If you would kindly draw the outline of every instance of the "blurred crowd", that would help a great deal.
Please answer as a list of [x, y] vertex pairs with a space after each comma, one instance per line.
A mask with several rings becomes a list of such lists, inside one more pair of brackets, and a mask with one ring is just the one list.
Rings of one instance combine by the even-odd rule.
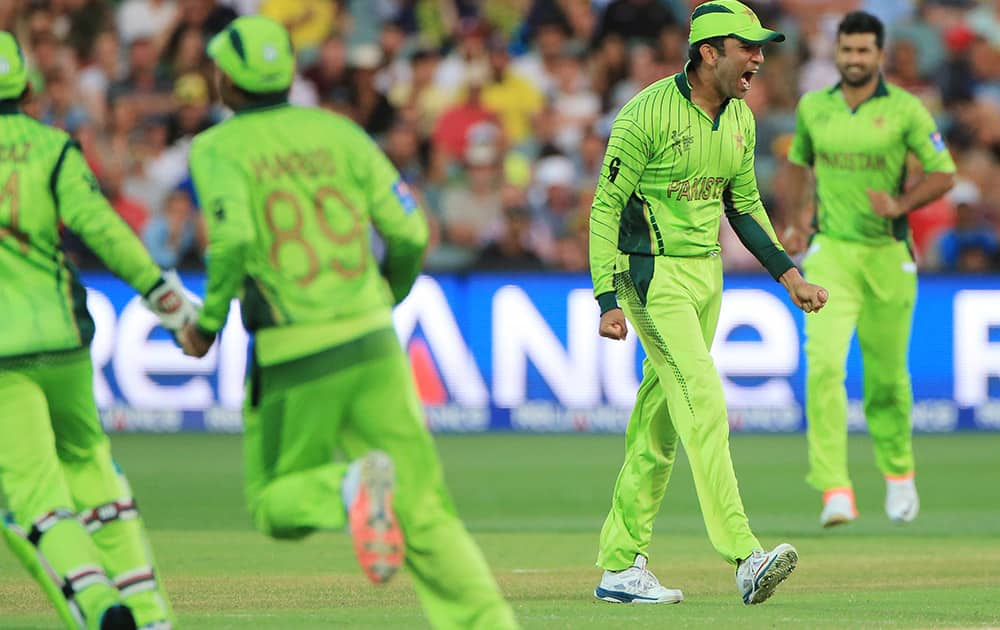
[[[289, 99], [295, 104], [326, 108], [353, 118], [380, 143], [429, 212], [433, 243], [425, 265], [429, 271], [500, 270], [586, 270], [589, 210], [611, 124], [618, 109], [644, 86], [681, 70], [687, 57], [687, 22], [694, 0], [663, 0], [0, 0], [0, 27], [15, 33], [29, 58], [34, 99], [25, 108], [33, 116], [73, 133], [115, 209], [141, 237], [162, 267], [199, 268], [206, 238], [186, 162], [192, 136], [229, 115], [217, 104], [205, 43], [239, 14], [263, 13], [285, 24], [291, 33], [299, 68]], [[832, 61], [837, 23], [846, 12], [860, 8], [878, 15], [888, 27], [886, 78], [920, 96], [937, 119], [959, 168], [959, 182], [946, 197], [910, 215], [920, 267], [944, 271], [1000, 271], [1000, 0], [771, 0], [751, 2], [764, 24], [785, 32], [788, 41], [765, 48], [766, 61], [746, 100], [757, 116], [757, 171], [764, 202], [780, 235], [788, 210], [784, 184], [796, 102], [805, 91], [831, 85], [839, 79]], [[720, 240], [727, 269], [760, 270], [724, 222]], [[73, 234], [66, 234], [68, 252], [85, 268], [99, 264]]]

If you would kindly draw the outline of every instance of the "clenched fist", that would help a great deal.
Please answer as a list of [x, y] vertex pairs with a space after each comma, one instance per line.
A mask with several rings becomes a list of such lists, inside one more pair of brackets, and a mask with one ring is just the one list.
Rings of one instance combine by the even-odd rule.
[[600, 336], [616, 340], [624, 340], [627, 335], [627, 326], [625, 317], [621, 308], [615, 308], [607, 311], [601, 315], [600, 321], [599, 332]]

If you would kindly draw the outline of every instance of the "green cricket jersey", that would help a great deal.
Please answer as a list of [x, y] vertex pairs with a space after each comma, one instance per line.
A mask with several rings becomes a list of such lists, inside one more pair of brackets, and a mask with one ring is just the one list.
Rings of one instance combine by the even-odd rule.
[[[208, 228], [207, 288], [197, 325], [211, 333], [223, 327], [232, 297], [240, 297], [246, 329], [256, 332], [256, 359], [264, 366], [307, 355], [391, 324], [391, 308], [406, 295], [418, 273], [429, 235], [425, 217], [394, 167], [362, 129], [344, 117], [322, 110], [281, 104], [246, 110], [195, 137], [190, 158], [193, 177]], [[381, 268], [371, 251], [371, 225], [384, 239], [387, 252]]]
[[86, 295], [75, 270], [60, 248], [60, 223], [77, 233], [108, 268], [142, 294], [151, 290], [162, 274], [139, 240], [104, 198], [76, 143], [65, 132], [47, 126], [21, 113], [15, 104], [0, 101], [0, 312], [4, 328], [0, 338], [0, 362], [15, 357], [85, 347], [91, 342], [95, 327], [86, 307]]
[[594, 291], [604, 312], [614, 305], [613, 278], [617, 253], [687, 257], [712, 255], [719, 252], [719, 226], [723, 209], [743, 243], [776, 279], [793, 265], [776, 238], [759, 196], [754, 168], [755, 120], [748, 106], [740, 99], [728, 99], [714, 121], [691, 101], [691, 90], [686, 70], [652, 84], [630, 100], [618, 114], [612, 128], [602, 171], [591, 210], [590, 227], [590, 262]]
[[906, 178], [906, 156], [910, 151], [916, 155], [926, 172], [955, 172], [955, 166], [932, 117], [917, 97], [881, 79], [873, 96], [853, 110], [846, 104], [839, 83], [831, 88], [810, 92], [802, 97], [797, 109], [796, 131], [789, 155], [790, 162], [814, 169], [817, 184], [816, 193], [818, 199], [815, 226], [820, 232], [842, 240], [871, 243], [907, 239], [909, 234], [907, 216], [889, 220], [875, 214], [866, 193], [866, 188], [899, 195]]

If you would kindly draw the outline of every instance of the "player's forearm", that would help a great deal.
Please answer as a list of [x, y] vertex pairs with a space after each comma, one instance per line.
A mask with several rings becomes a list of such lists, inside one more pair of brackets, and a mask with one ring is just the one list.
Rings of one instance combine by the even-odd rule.
[[595, 296], [599, 303], [602, 313], [618, 306], [615, 299], [613, 280], [615, 260], [618, 254], [617, 237], [617, 221], [612, 213], [608, 212], [595, 203], [590, 217], [589, 261]]
[[[110, 207], [93, 207], [89, 213], [89, 218], [75, 221], [72, 228], [110, 271], [133, 287], [139, 294], [145, 294], [154, 286], [161, 276], [161, 271], [137, 236], [132, 231], [114, 212]], [[81, 210], [78, 216], [88, 217], [88, 210]]]
[[780, 279], [794, 264], [779, 243], [764, 209], [761, 205], [756, 211], [744, 214], [727, 212], [727, 217], [735, 233], [746, 248], [776, 280]]
[[954, 186], [955, 178], [954, 173], [944, 172], [932, 172], [924, 175], [914, 187], [899, 197], [897, 201], [902, 214], [908, 213], [936, 200], [945, 194]]
[[206, 272], [207, 277], [204, 301], [198, 317], [197, 324], [204, 332], [216, 333], [223, 327], [227, 318], [231, 301], [238, 293], [245, 274], [245, 247], [238, 244], [226, 247], [214, 244], [209, 247], [207, 257], [209, 261]]
[[778, 280], [786, 290], [792, 293], [796, 287], [806, 282], [804, 278], [796, 267], [792, 266], [783, 273], [778, 279]]
[[394, 303], [398, 304], [407, 296], [420, 272], [422, 267], [423, 259], [426, 249], [425, 244], [409, 243], [404, 246], [398, 245], [389, 249], [380, 270], [382, 274], [386, 279], [393, 295]]

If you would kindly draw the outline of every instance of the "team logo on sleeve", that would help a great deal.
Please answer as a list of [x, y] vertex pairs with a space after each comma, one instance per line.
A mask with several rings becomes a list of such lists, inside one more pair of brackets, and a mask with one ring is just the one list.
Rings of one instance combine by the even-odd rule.
[[91, 173], [85, 173], [83, 177], [85, 182], [90, 190], [91, 192], [98, 193], [101, 191], [100, 186], [96, 177]]
[[943, 139], [942, 135], [939, 131], [935, 131], [929, 135], [930, 142], [937, 152], [942, 152], [946, 150], [946, 146]]
[[610, 160], [608, 171], [608, 178], [610, 182], [614, 183], [619, 173], [621, 161], [619, 157], [615, 157]]
[[392, 189], [396, 197], [406, 214], [411, 214], [417, 207], [417, 203], [409, 187], [402, 179], [398, 179], [393, 185]]

